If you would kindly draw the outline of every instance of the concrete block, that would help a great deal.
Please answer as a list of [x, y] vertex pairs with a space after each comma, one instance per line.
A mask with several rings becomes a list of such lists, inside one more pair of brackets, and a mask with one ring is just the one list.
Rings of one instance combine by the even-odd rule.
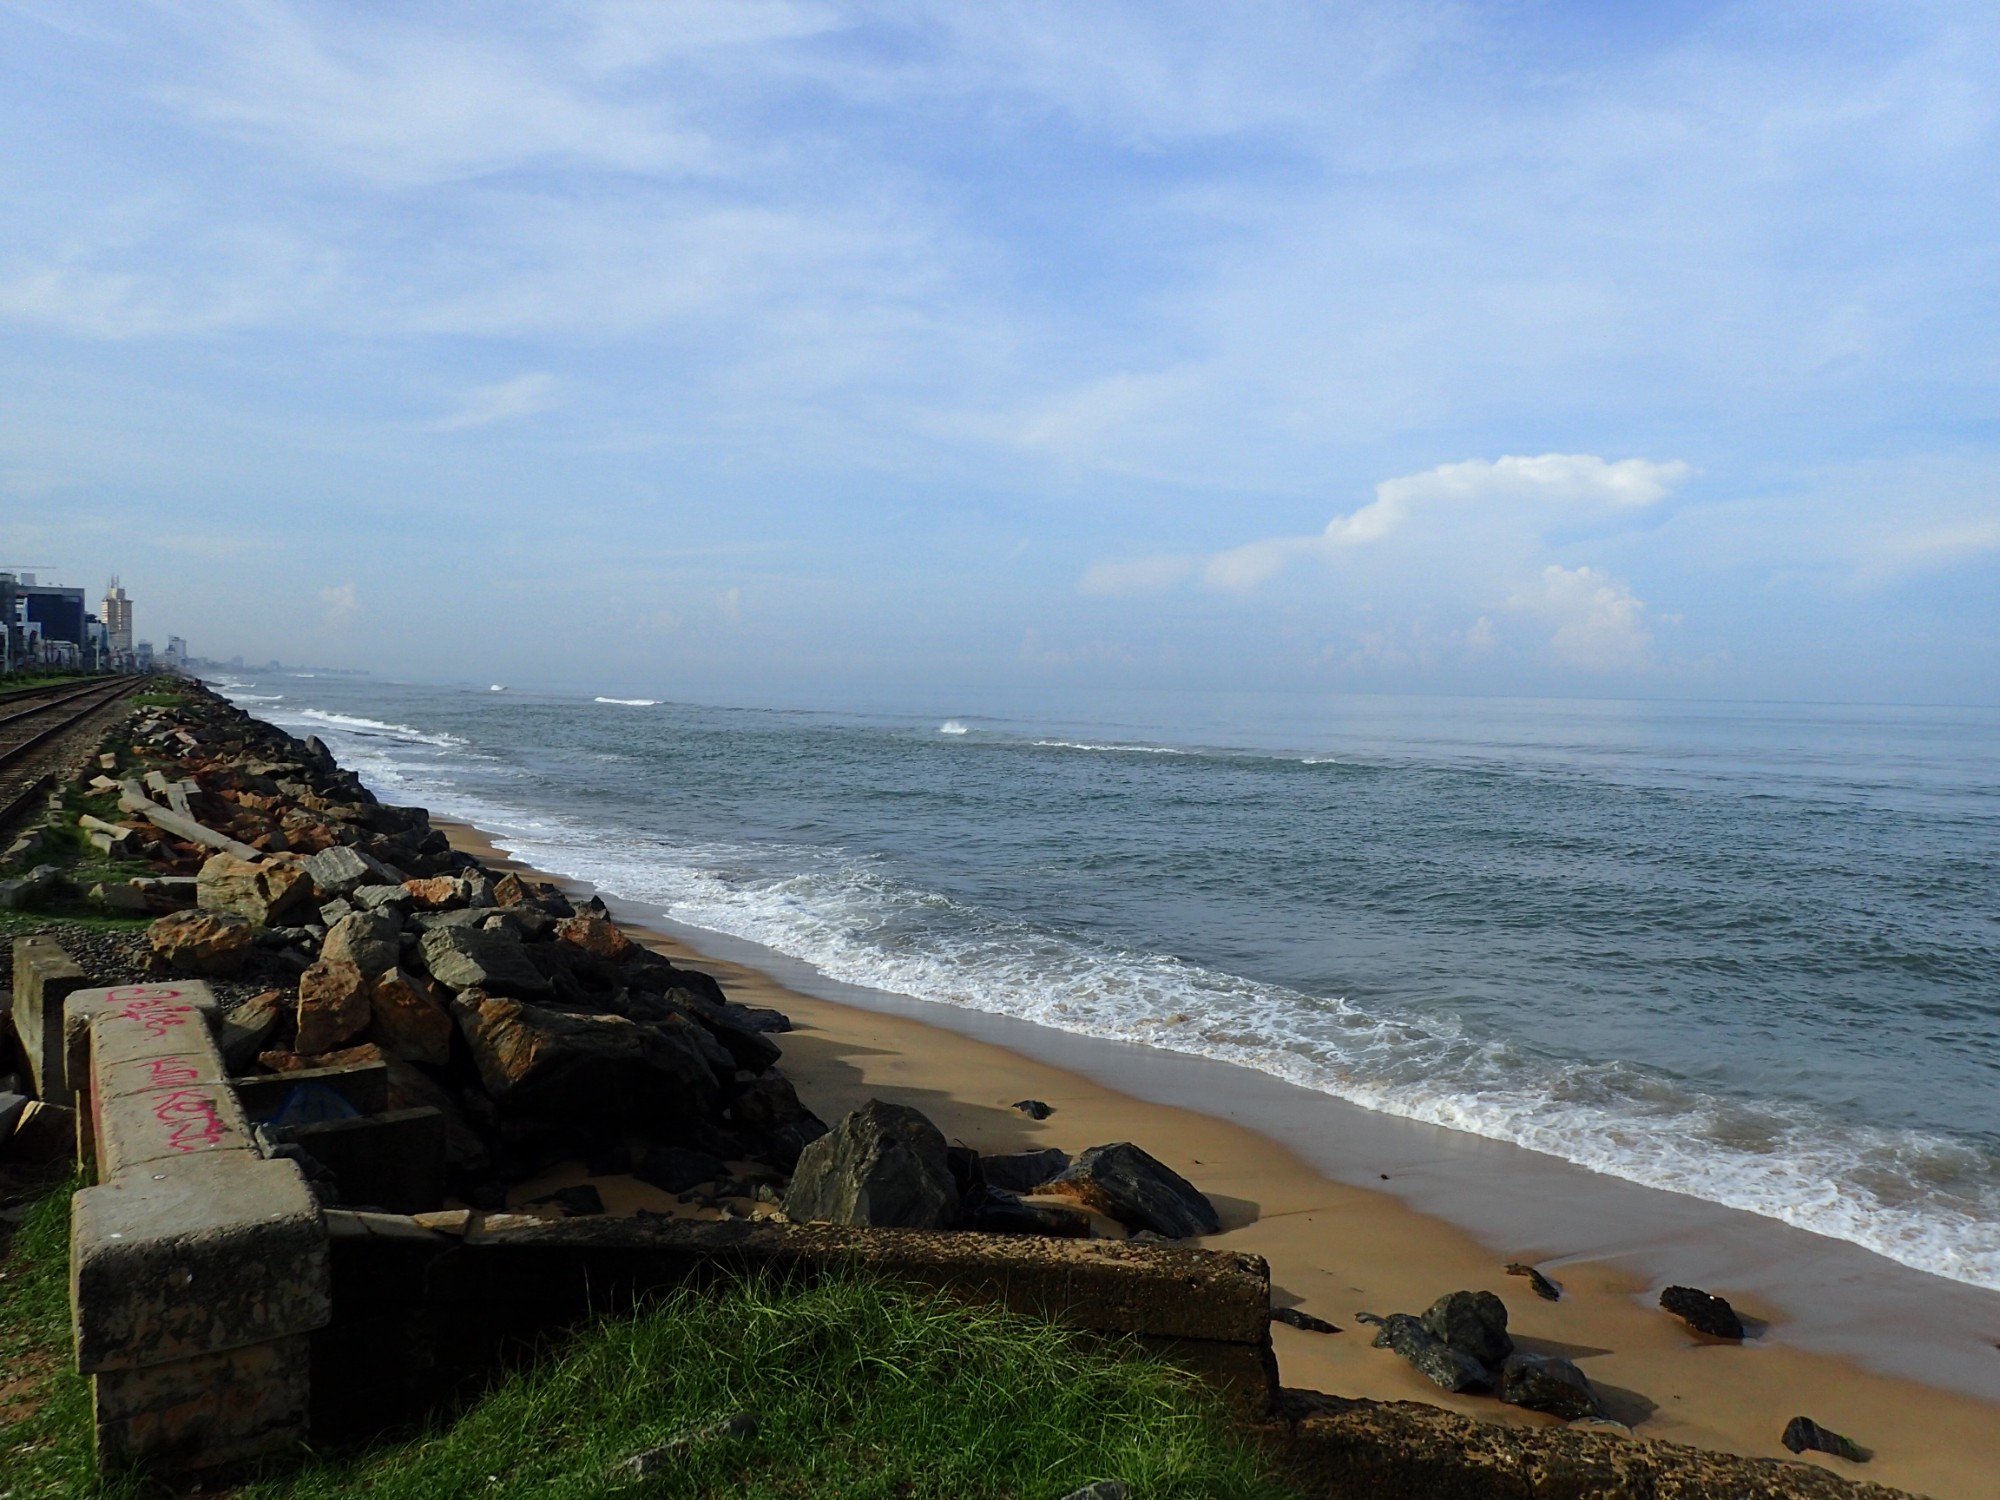
[[147, 1368], [103, 1371], [92, 1378], [99, 1464], [106, 1471], [141, 1463], [150, 1471], [189, 1471], [280, 1455], [296, 1448], [305, 1439], [309, 1405], [310, 1338], [303, 1333]]
[[446, 1122], [441, 1110], [419, 1107], [359, 1118], [294, 1126], [273, 1133], [298, 1145], [330, 1171], [338, 1186], [339, 1202], [401, 1215], [428, 1212], [444, 1206], [446, 1169]]
[[166, 1052], [199, 1050], [201, 1045], [190, 1038], [210, 1038], [210, 1020], [220, 1012], [218, 1002], [206, 983], [196, 980], [177, 980], [163, 985], [128, 985], [71, 992], [63, 1002], [61, 1033], [65, 1102], [73, 1102], [88, 1090], [93, 1054], [92, 1023], [101, 1017], [111, 1023], [97, 1032], [95, 1047], [107, 1063]]
[[99, 1180], [110, 1181], [127, 1172], [214, 1152], [255, 1152], [250, 1125], [226, 1082], [188, 1083], [106, 1098], [101, 1090], [94, 1097], [94, 1138]]
[[64, 1080], [62, 1043], [64, 1006], [68, 996], [89, 986], [89, 978], [80, 965], [51, 937], [32, 936], [18, 939], [14, 946], [10, 1017], [26, 1058], [35, 1091], [40, 1098], [63, 1105], [72, 1102]]
[[231, 1080], [244, 1109], [252, 1120], [264, 1121], [277, 1113], [293, 1089], [303, 1084], [317, 1084], [331, 1088], [363, 1115], [382, 1113], [388, 1105], [387, 1065], [380, 1061], [241, 1077]]
[[72, 1212], [71, 1293], [78, 1368], [85, 1373], [148, 1367], [261, 1343], [322, 1326], [332, 1315], [324, 1218], [295, 1164], [242, 1151], [214, 1151], [156, 1163], [76, 1193]]

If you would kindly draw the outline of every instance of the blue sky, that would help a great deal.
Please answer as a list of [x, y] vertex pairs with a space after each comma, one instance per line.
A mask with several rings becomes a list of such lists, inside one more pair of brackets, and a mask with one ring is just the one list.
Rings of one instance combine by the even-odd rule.
[[927, 695], [965, 705], [986, 688], [1149, 686], [2000, 701], [2000, 10], [1990, 4], [1378, 5], [619, 3], [432, 5], [0, 0], [0, 563], [41, 563], [95, 586], [116, 570], [139, 602], [141, 632], [206, 649], [426, 674], [748, 696]]

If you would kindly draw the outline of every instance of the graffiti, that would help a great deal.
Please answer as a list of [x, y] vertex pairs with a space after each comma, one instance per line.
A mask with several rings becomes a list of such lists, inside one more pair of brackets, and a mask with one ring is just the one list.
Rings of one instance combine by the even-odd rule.
[[140, 1024], [149, 1037], [157, 1039], [176, 1027], [186, 1024], [199, 1014], [195, 1006], [180, 1001], [183, 991], [176, 988], [145, 986], [125, 986], [109, 990], [106, 997], [115, 1005], [121, 1005], [112, 1015]]
[[154, 1118], [168, 1131], [168, 1145], [176, 1151], [191, 1152], [216, 1147], [230, 1130], [212, 1098], [196, 1090], [176, 1089], [152, 1101]]
[[152, 1087], [168, 1087], [201, 1082], [201, 1070], [180, 1056], [147, 1060], [140, 1065]]

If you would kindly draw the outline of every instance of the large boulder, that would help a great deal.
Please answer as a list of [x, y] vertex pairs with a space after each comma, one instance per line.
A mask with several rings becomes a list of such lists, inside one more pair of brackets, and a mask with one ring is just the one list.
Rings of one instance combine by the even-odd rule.
[[249, 918], [234, 913], [202, 910], [189, 910], [168, 914], [149, 924], [148, 940], [154, 954], [176, 973], [223, 977], [241, 972], [255, 945], [256, 930]]
[[636, 955], [637, 947], [627, 935], [608, 918], [594, 915], [582, 915], [559, 920], [555, 931], [559, 938], [598, 958], [617, 964], [627, 962]]
[[1450, 1391], [1485, 1390], [1491, 1387], [1494, 1377], [1492, 1371], [1475, 1358], [1448, 1344], [1433, 1334], [1417, 1316], [1395, 1312], [1380, 1320], [1373, 1347], [1392, 1349], [1441, 1388]]
[[1041, 1194], [1067, 1197], [1112, 1218], [1133, 1232], [1150, 1231], [1171, 1239], [1219, 1233], [1222, 1225], [1210, 1201], [1188, 1182], [1145, 1151], [1126, 1141], [1086, 1149], [1063, 1171], [1037, 1189]]
[[397, 883], [393, 872], [370, 854], [350, 845], [336, 845], [315, 854], [304, 862], [305, 869], [322, 898], [345, 897], [361, 885], [388, 885]]
[[1044, 1184], [1064, 1172], [1071, 1164], [1069, 1156], [1058, 1148], [1052, 1147], [980, 1157], [983, 1180], [990, 1187], [1018, 1194], [1033, 1193]]
[[216, 1040], [225, 1065], [232, 1074], [240, 1074], [248, 1070], [259, 1054], [268, 1047], [283, 1018], [286, 999], [281, 991], [270, 990], [250, 997], [225, 1013], [218, 1026]]
[[1435, 1337], [1491, 1370], [1497, 1370], [1515, 1349], [1507, 1330], [1508, 1312], [1498, 1295], [1484, 1290], [1454, 1292], [1441, 1297], [1421, 1316], [1425, 1328]]
[[300, 974], [295, 1052], [305, 1055], [326, 1053], [356, 1038], [367, 1028], [371, 1017], [370, 984], [359, 968], [350, 961], [321, 959]]
[[821, 1222], [860, 1226], [938, 1229], [953, 1227], [959, 1215], [959, 1195], [948, 1165], [946, 1139], [924, 1115], [908, 1107], [872, 1099], [846, 1117], [836, 1129], [805, 1147], [784, 1200], [784, 1212], [795, 1222]]
[[1712, 1337], [1738, 1341], [1743, 1339], [1745, 1331], [1739, 1317], [1727, 1300], [1694, 1288], [1682, 1286], [1668, 1286], [1660, 1294], [1659, 1305], [1697, 1331]]
[[259, 927], [268, 926], [310, 900], [313, 892], [312, 880], [300, 863], [287, 860], [246, 861], [225, 853], [215, 854], [203, 863], [197, 879], [197, 904], [205, 910], [238, 914]]
[[397, 965], [401, 955], [401, 920], [393, 911], [353, 912], [338, 919], [328, 930], [321, 946], [320, 958], [351, 962], [371, 980]]
[[1499, 1368], [1496, 1394], [1501, 1402], [1573, 1420], [1603, 1415], [1601, 1404], [1584, 1373], [1571, 1361], [1553, 1356], [1517, 1352], [1507, 1356]]
[[556, 1011], [472, 989], [458, 996], [451, 1006], [489, 1097], [506, 1107], [555, 1115], [617, 1118], [671, 1118], [707, 1114], [715, 1107], [718, 1093], [713, 1073], [700, 1057], [676, 1039], [619, 1016]]
[[371, 1016], [369, 1035], [390, 1055], [407, 1061], [441, 1066], [449, 1062], [453, 1022], [450, 1014], [427, 981], [393, 965], [373, 979], [369, 993]]
[[437, 981], [453, 991], [479, 990], [518, 996], [540, 997], [551, 994], [551, 984], [527, 957], [519, 937], [507, 932], [441, 925], [426, 930], [418, 946], [425, 966]]

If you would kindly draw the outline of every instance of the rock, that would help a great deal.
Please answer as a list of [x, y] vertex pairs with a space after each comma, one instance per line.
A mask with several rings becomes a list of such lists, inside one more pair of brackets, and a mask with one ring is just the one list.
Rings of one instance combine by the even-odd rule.
[[221, 1019], [216, 1040], [226, 1067], [231, 1074], [240, 1074], [247, 1070], [269, 1043], [283, 1018], [286, 1007], [286, 996], [279, 990], [268, 990], [252, 997], [226, 1012]]
[[670, 992], [669, 1000], [703, 1026], [731, 1057], [733, 1067], [759, 1075], [776, 1065], [782, 1055], [781, 1050], [762, 1032], [741, 1024], [727, 1014], [727, 1009], [687, 989]]
[[89, 894], [93, 903], [109, 911], [128, 915], [149, 914], [155, 909], [152, 900], [144, 893], [128, 884], [100, 883], [92, 888]]
[[566, 1013], [468, 989], [451, 1004], [488, 1095], [506, 1107], [588, 1118], [684, 1118], [709, 1114], [717, 1101], [716, 1081], [704, 1062], [687, 1047], [620, 1016]]
[[1506, 1274], [1528, 1278], [1532, 1289], [1538, 1297], [1551, 1302], [1559, 1300], [1561, 1293], [1555, 1283], [1534, 1267], [1520, 1262], [1512, 1262], [1505, 1266]]
[[369, 994], [371, 1021], [369, 1035], [390, 1055], [412, 1062], [443, 1066], [449, 1062], [453, 1023], [450, 1013], [427, 981], [393, 964], [373, 981]]
[[1602, 1416], [1601, 1403], [1581, 1370], [1568, 1359], [1516, 1351], [1501, 1363], [1496, 1393], [1501, 1402], [1573, 1420]]
[[35, 867], [25, 875], [0, 882], [0, 908], [25, 910], [36, 907], [53, 898], [62, 886], [61, 875], [56, 866], [46, 864]]
[[349, 845], [336, 845], [315, 854], [304, 862], [304, 868], [321, 895], [328, 898], [347, 896], [358, 887], [365, 885], [380, 886], [394, 884], [389, 870], [378, 860], [364, 851]]
[[637, 947], [625, 933], [606, 917], [584, 914], [560, 920], [556, 928], [557, 937], [597, 957], [615, 964], [627, 962], [637, 953]]
[[1825, 1428], [1805, 1416], [1794, 1416], [1787, 1425], [1781, 1437], [1782, 1444], [1796, 1455], [1809, 1450], [1827, 1453], [1857, 1463], [1867, 1463], [1874, 1455], [1849, 1438]]
[[320, 957], [325, 960], [350, 962], [371, 980], [397, 965], [401, 954], [400, 938], [401, 920], [394, 912], [353, 912], [332, 925], [322, 941]]
[[220, 977], [240, 973], [255, 944], [256, 931], [249, 918], [233, 913], [196, 909], [168, 914], [154, 921], [148, 928], [148, 941], [154, 952], [175, 972]]
[[1121, 1142], [1086, 1149], [1067, 1169], [1040, 1187], [1041, 1194], [1072, 1198], [1134, 1230], [1147, 1229], [1174, 1239], [1221, 1232], [1221, 1222], [1209, 1200], [1179, 1175], [1133, 1144]]
[[768, 1072], [741, 1085], [731, 1105], [732, 1118], [744, 1129], [759, 1134], [769, 1134], [788, 1125], [818, 1118], [800, 1101], [792, 1083], [781, 1075]]
[[1336, 1325], [1296, 1308], [1273, 1308], [1270, 1315], [1272, 1321], [1282, 1323], [1301, 1330], [1323, 1334], [1333, 1334], [1341, 1331]]
[[1056, 1147], [981, 1157], [981, 1165], [984, 1179], [989, 1186], [1019, 1194], [1031, 1193], [1066, 1170], [1071, 1164], [1070, 1156]]
[[761, 1158], [789, 1175], [795, 1171], [800, 1157], [807, 1146], [830, 1133], [829, 1128], [815, 1115], [780, 1127], [766, 1135], [766, 1145]]
[[364, 885], [354, 888], [347, 898], [356, 908], [371, 910], [394, 910], [406, 916], [415, 909], [415, 901], [410, 892], [404, 885], [398, 883], [381, 885]]
[[1726, 1300], [1694, 1288], [1669, 1285], [1660, 1295], [1659, 1304], [1663, 1309], [1680, 1318], [1696, 1331], [1718, 1338], [1739, 1341], [1744, 1338], [1744, 1329], [1738, 1316]]
[[1084, 1211], [1063, 1205], [1025, 1202], [1015, 1194], [988, 1186], [965, 1202], [963, 1212], [967, 1228], [986, 1233], [1038, 1235], [1067, 1238], [1087, 1238], [1090, 1233], [1090, 1218]]
[[1515, 1348], [1507, 1331], [1508, 1313], [1499, 1296], [1484, 1290], [1476, 1292], [1460, 1291], [1441, 1296], [1422, 1316], [1421, 1322], [1434, 1337], [1492, 1370], [1497, 1370]]
[[627, 1458], [609, 1470], [607, 1478], [618, 1485], [645, 1479], [665, 1469], [683, 1463], [688, 1448], [719, 1441], [747, 1441], [755, 1436], [758, 1426], [756, 1414], [747, 1411], [737, 1413], [715, 1424], [674, 1437], [665, 1443]]
[[1055, 1112], [1053, 1107], [1040, 1100], [1028, 1099], [1015, 1102], [1011, 1107], [1038, 1121], [1046, 1119]]
[[350, 961], [321, 959], [300, 975], [296, 1053], [307, 1056], [328, 1052], [358, 1037], [368, 1026], [371, 1016], [370, 985], [358, 967]]
[[1489, 1389], [1493, 1382], [1492, 1372], [1475, 1358], [1447, 1344], [1429, 1331], [1420, 1318], [1408, 1314], [1396, 1313], [1381, 1319], [1359, 1314], [1360, 1320], [1377, 1322], [1379, 1326], [1372, 1347], [1392, 1349], [1441, 1388], [1454, 1392]]
[[552, 993], [550, 984], [527, 958], [519, 939], [507, 934], [463, 927], [438, 926], [426, 931], [418, 946], [426, 969], [442, 984], [455, 991], [474, 989], [520, 996], [544, 996]]
[[938, 1229], [953, 1227], [958, 1217], [959, 1197], [947, 1163], [947, 1142], [934, 1125], [915, 1109], [872, 1099], [848, 1115], [835, 1130], [804, 1148], [782, 1207], [792, 1222], [822, 1222], [862, 1226]]
[[634, 1178], [667, 1192], [679, 1193], [720, 1180], [728, 1174], [723, 1160], [706, 1152], [678, 1146], [661, 1146], [646, 1151], [632, 1171]]
[[600, 1216], [606, 1211], [600, 1192], [596, 1187], [588, 1184], [579, 1184], [559, 1189], [530, 1200], [530, 1206], [549, 1204], [560, 1208], [565, 1217]]
[[197, 878], [197, 903], [203, 909], [240, 915], [259, 926], [269, 926], [312, 897], [312, 884], [302, 865], [292, 861], [272, 859], [254, 863], [220, 852], [206, 859]]
[[434, 911], [462, 908], [468, 905], [463, 884], [454, 876], [434, 876], [404, 882], [403, 887], [419, 911]]

